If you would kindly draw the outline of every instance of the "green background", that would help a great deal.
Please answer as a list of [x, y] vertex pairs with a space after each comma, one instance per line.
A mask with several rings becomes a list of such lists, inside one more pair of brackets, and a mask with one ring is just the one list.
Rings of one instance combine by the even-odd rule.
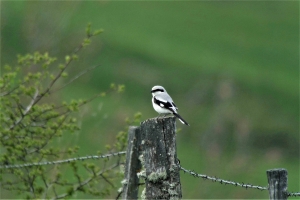
[[[62, 59], [76, 47], [85, 35], [84, 29], [90, 21], [94, 29], [103, 28], [105, 33], [92, 39], [92, 44], [79, 55], [80, 59], [69, 69], [70, 77], [89, 67], [100, 64], [101, 66], [81, 78], [56, 95], [50, 100], [59, 102], [76, 98], [87, 98], [103, 91], [113, 82], [126, 85], [125, 93], [95, 100], [83, 108], [79, 118], [81, 130], [68, 140], [69, 145], [80, 145], [80, 155], [94, 154], [99, 150], [104, 151], [104, 144], [112, 143], [119, 130], [125, 126], [125, 118], [133, 116], [138, 111], [142, 113], [142, 120], [158, 116], [152, 107], [150, 90], [155, 85], [163, 85], [167, 90], [179, 108], [179, 113], [192, 125], [188, 128], [177, 121], [177, 126], [180, 130], [177, 136], [177, 153], [183, 167], [203, 174], [256, 185], [267, 186], [266, 170], [280, 167], [288, 169], [288, 191], [300, 191], [299, 184], [299, 2], [295, 1], [150, 1], [65, 1], [46, 2], [30, 1], [1, 1], [1, 68], [5, 63], [16, 64], [16, 55], [41, 51]], [[181, 180], [184, 199], [258, 199], [268, 199], [268, 192], [251, 189], [246, 189], [204, 181], [182, 173]], [[77, 198], [93, 198], [83, 196]], [[116, 191], [111, 198], [116, 196]]]

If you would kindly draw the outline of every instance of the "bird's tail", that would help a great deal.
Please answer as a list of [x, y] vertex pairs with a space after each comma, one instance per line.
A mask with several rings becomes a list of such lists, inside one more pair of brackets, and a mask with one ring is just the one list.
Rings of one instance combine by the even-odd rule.
[[178, 118], [180, 122], [186, 125], [190, 126], [179, 114], [174, 112], [173, 114]]

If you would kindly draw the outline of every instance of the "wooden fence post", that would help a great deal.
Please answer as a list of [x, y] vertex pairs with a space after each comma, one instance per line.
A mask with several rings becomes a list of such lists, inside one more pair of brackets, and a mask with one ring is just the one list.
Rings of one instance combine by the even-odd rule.
[[141, 139], [141, 144], [143, 152], [144, 166], [146, 173], [146, 179], [145, 181], [146, 185], [144, 193], [146, 199], [180, 199], [182, 196], [180, 180], [180, 170], [177, 165], [178, 161], [176, 151], [176, 126], [175, 117], [171, 117], [167, 118], [158, 118], [149, 119], [142, 123], [140, 127]]
[[141, 164], [139, 158], [138, 160], [139, 154], [139, 150], [141, 142], [140, 143], [140, 138], [139, 127], [134, 126], [130, 126], [129, 128], [128, 135], [128, 144], [126, 156], [125, 176], [125, 180], [123, 182], [123, 192], [122, 199], [138, 199], [138, 190], [139, 178], [137, 177], [137, 173], [141, 168]]
[[286, 169], [282, 169], [275, 169], [267, 170], [267, 174], [269, 187], [269, 196], [270, 200], [287, 200], [288, 197], [287, 192], [287, 177], [288, 173]]

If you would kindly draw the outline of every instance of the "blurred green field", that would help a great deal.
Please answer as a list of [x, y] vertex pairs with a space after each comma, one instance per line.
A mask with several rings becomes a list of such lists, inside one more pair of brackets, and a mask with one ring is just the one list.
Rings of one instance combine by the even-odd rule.
[[[92, 154], [104, 149], [103, 145], [114, 141], [116, 135], [125, 125], [125, 118], [133, 116], [138, 111], [143, 114], [142, 120], [158, 116], [152, 107], [150, 89], [155, 85], [163, 85], [172, 96], [181, 114], [192, 126], [187, 127], [177, 122], [180, 131], [177, 138], [178, 156], [183, 167], [194, 170], [199, 173], [256, 185], [267, 186], [266, 169], [286, 167], [289, 175], [288, 191], [300, 191], [299, 180], [299, 8], [298, 1], [239, 1], [162, 1], [137, 1], [133, 2], [115, 1], [64, 1], [47, 2], [27, 1], [1, 1], [1, 67], [6, 63], [14, 64], [17, 54], [38, 51], [48, 51], [50, 55], [62, 58], [76, 47], [85, 35], [85, 27], [90, 21], [94, 29], [103, 28], [105, 32], [92, 40], [92, 45], [80, 54], [80, 59], [69, 72], [71, 76], [90, 66], [101, 64], [98, 68], [78, 80], [56, 96], [58, 102], [75, 98], [87, 98], [106, 89], [111, 82], [127, 85], [125, 93], [97, 99], [84, 107], [78, 118], [82, 129], [68, 143], [80, 145], [80, 155]], [[181, 181], [184, 199], [268, 199], [267, 191], [250, 190], [204, 181], [185, 174], [181, 174]], [[81, 196], [76, 198], [93, 198]]]

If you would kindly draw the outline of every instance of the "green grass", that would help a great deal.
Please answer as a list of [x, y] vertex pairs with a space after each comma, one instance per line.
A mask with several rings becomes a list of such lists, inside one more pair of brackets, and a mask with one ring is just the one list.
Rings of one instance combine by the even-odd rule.
[[[299, 3], [294, 1], [230, 2], [213, 1], [137, 2], [91, 1], [93, 2], [2, 2], [2, 48], [1, 64], [12, 62], [15, 54], [39, 50], [48, 51], [54, 56], [62, 57], [78, 44], [84, 36], [84, 29], [89, 21], [94, 28], [102, 28], [106, 31], [98, 38], [94, 38], [90, 47], [80, 55], [80, 61], [71, 67], [70, 76], [90, 66], [101, 64], [97, 69], [81, 78], [58, 95], [63, 99], [87, 98], [106, 89], [111, 82], [126, 84], [125, 94], [97, 99], [85, 107], [81, 116], [82, 130], [73, 138], [75, 143], [80, 146], [82, 155], [89, 154], [104, 149], [103, 145], [112, 142], [117, 132], [125, 126], [125, 118], [139, 111], [143, 113], [143, 120], [158, 115], [152, 108], [150, 90], [152, 86], [160, 84], [166, 87], [178, 106], [182, 116], [192, 125], [188, 128], [178, 123], [178, 127], [182, 129], [178, 136], [178, 155], [184, 167], [201, 173], [232, 180], [266, 186], [267, 182], [265, 171], [272, 168], [283, 167], [288, 168], [289, 178], [289, 191], [299, 191], [299, 95]], [[183, 198], [237, 198], [241, 199], [268, 198], [267, 192], [248, 190], [212, 183], [181, 174]]]

